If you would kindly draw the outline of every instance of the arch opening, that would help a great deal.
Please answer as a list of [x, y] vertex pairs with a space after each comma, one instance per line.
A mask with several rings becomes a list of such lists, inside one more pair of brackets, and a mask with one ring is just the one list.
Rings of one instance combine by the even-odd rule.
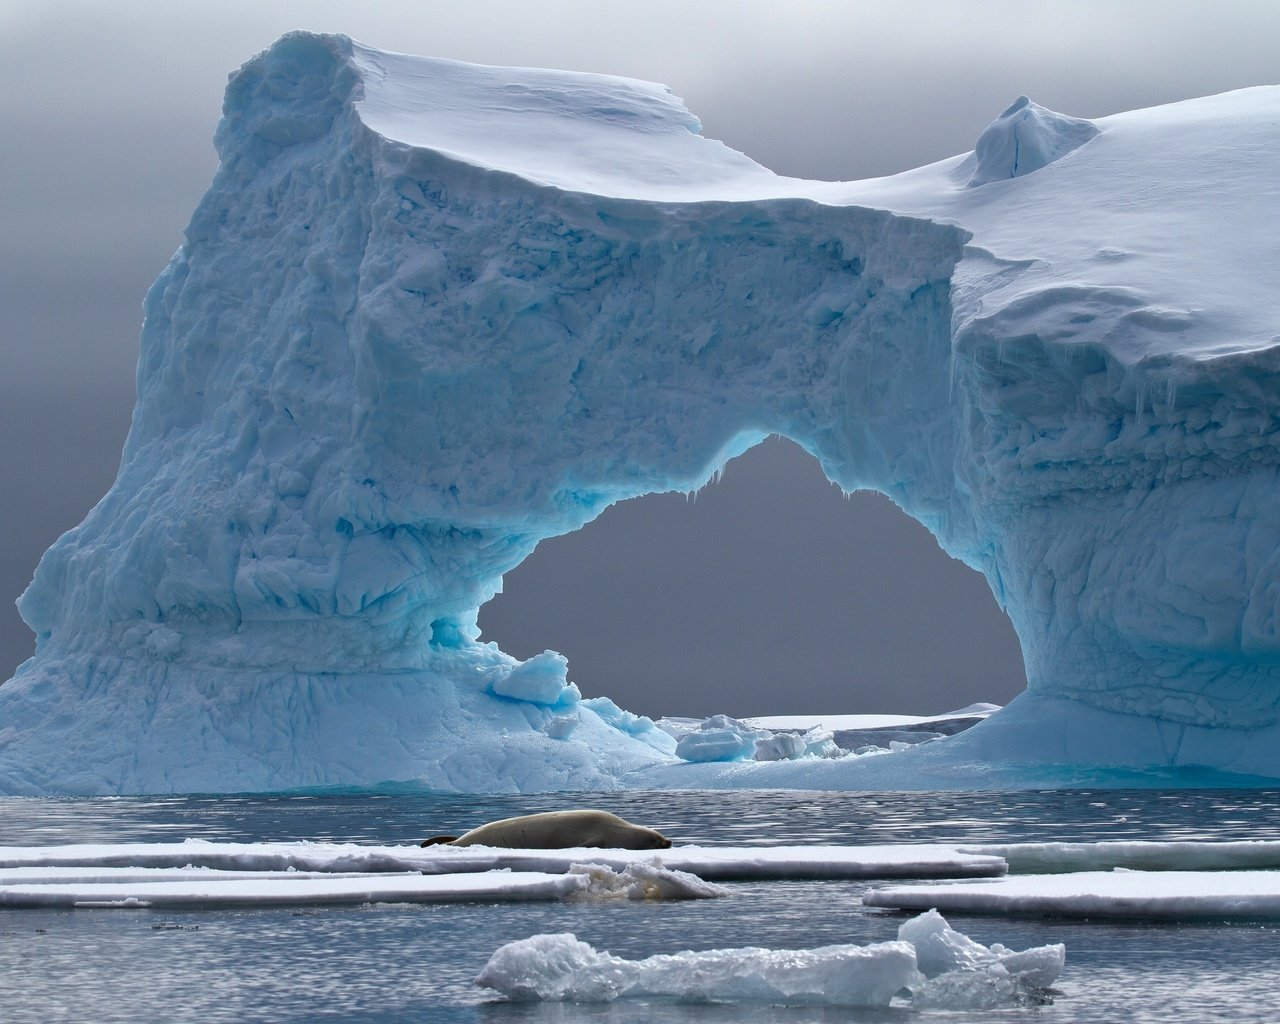
[[881, 495], [866, 490], [845, 496], [799, 446], [774, 434], [731, 462], [706, 487], [692, 494], [652, 494], [617, 503], [583, 529], [542, 541], [531, 556], [504, 578], [503, 591], [479, 610], [481, 637], [522, 659], [551, 647], [569, 657], [570, 676], [587, 695], [606, 695], [622, 706], [649, 716], [766, 715], [790, 712], [935, 714], [981, 701], [1004, 704], [1026, 687], [1019, 642], [981, 575], [944, 553], [926, 529]]

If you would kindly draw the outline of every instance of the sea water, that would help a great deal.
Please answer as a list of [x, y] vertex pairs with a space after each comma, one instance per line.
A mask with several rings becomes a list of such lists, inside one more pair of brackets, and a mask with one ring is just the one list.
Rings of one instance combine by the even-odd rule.
[[[597, 948], [634, 960], [657, 953], [751, 945], [780, 948], [893, 939], [904, 916], [863, 908], [857, 897], [878, 882], [735, 882], [729, 899], [683, 902], [568, 902], [172, 911], [0, 909], [0, 1022], [41, 1021], [412, 1021], [486, 1024], [608, 1022], [771, 1022], [888, 1021], [1186, 1022], [1275, 1020], [1280, 979], [1280, 935], [1274, 924], [1127, 924], [946, 915], [954, 927], [980, 941], [1020, 948], [1062, 941], [1068, 963], [1049, 1004], [1012, 1010], [951, 1013], [676, 1003], [652, 1000], [585, 1005], [508, 1004], [474, 985], [474, 977], [500, 944], [541, 932], [571, 932]], [[799, 792], [669, 792], [536, 796], [349, 796], [105, 799], [0, 799], [0, 845], [176, 840], [413, 842], [429, 834], [456, 833], [493, 818], [568, 807], [599, 806], [660, 829], [678, 843], [757, 844], [1154, 839], [1280, 839], [1280, 792], [1267, 790], [1093, 791], [1089, 792], [855, 794]]]

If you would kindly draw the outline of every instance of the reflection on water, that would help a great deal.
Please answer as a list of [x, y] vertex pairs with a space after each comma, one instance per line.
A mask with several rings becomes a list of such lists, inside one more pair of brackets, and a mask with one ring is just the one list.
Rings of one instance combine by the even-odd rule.
[[[569, 931], [596, 947], [634, 960], [660, 952], [748, 945], [796, 947], [893, 939], [901, 917], [863, 908], [858, 896], [875, 882], [736, 883], [729, 899], [683, 903], [532, 903], [191, 912], [14, 910], [0, 912], [0, 1019], [9, 1022], [60, 1020], [127, 1021], [411, 1021], [490, 1024], [821, 1022], [1014, 1021], [1059, 1022], [1270, 1021], [1277, 982], [1276, 931], [1271, 926], [1132, 925], [950, 916], [953, 925], [983, 943], [998, 941], [1015, 948], [1065, 941], [1069, 960], [1054, 1005], [997, 1014], [914, 1014], [910, 1011], [698, 1005], [650, 1001], [598, 1006], [522, 1005], [491, 1001], [471, 981], [499, 944], [540, 932]], [[1224, 839], [1279, 838], [1276, 791], [1185, 791], [896, 794], [757, 792], [593, 794], [589, 802], [659, 828], [681, 842], [728, 843], [1075, 840], [1129, 838]], [[0, 800], [0, 844], [162, 840], [196, 837], [243, 841], [304, 839], [399, 843], [512, 814], [582, 805], [582, 796], [532, 797], [353, 797]]]

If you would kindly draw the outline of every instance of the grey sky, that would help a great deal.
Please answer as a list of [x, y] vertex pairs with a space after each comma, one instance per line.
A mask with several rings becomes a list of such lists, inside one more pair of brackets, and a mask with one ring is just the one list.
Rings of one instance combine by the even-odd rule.
[[[836, 179], [890, 173], [968, 149], [984, 125], [1020, 93], [1071, 115], [1093, 116], [1280, 79], [1280, 6], [1269, 0], [1226, 3], [888, 0], [881, 2], [528, 2], [249, 3], [0, 1], [0, 248], [0, 525], [0, 680], [32, 649], [33, 639], [11, 608], [45, 546], [77, 522], [111, 483], [128, 423], [142, 294], [167, 260], [215, 167], [211, 141], [227, 73], [289, 28], [341, 31], [384, 48], [483, 62], [592, 70], [666, 82], [703, 120], [706, 131], [784, 174]], [[491, 635], [515, 654], [560, 648], [583, 688], [645, 712], [776, 712], [790, 705], [835, 711], [942, 710], [978, 699], [1007, 700], [1022, 685], [1013, 635], [980, 579], [939, 553], [925, 532], [876, 497], [843, 498], [791, 447], [775, 443], [730, 466], [724, 481], [689, 504], [682, 496], [654, 497], [613, 509], [578, 535], [549, 542], [507, 579], [507, 593], [481, 616]]]

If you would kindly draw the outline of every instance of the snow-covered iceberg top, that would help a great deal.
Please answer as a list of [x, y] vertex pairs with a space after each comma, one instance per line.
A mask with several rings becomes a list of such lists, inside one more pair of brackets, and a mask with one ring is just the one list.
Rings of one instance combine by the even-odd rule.
[[[890, 178], [839, 184], [783, 178], [698, 133], [697, 120], [662, 87], [606, 76], [483, 67], [380, 52], [340, 36], [288, 35], [232, 75], [216, 140], [222, 163], [173, 260], [147, 296], [134, 419], [116, 484], [81, 524], [50, 548], [20, 604], [38, 651], [0, 691], [0, 792], [268, 791], [396, 783], [451, 790], [530, 790], [689, 783], [854, 786], [1018, 784], [1026, 765], [1088, 783], [1101, 765], [1182, 766], [1280, 778], [1280, 503], [1277, 499], [1277, 252], [1263, 225], [1276, 220], [1280, 89], [1255, 89], [1087, 122], [1018, 101], [984, 132], [974, 152]], [[821, 760], [780, 739], [771, 764], [721, 767], [677, 762], [673, 737], [606, 701], [585, 702], [555, 651], [521, 664], [478, 638], [476, 611], [540, 540], [576, 529], [622, 498], [703, 485], [726, 460], [773, 432], [796, 440], [842, 488], [881, 490], [931, 530], [945, 549], [984, 573], [1024, 645], [1029, 693], [965, 734], [887, 757]], [[699, 761], [713, 753], [705, 738], [689, 742]]]

